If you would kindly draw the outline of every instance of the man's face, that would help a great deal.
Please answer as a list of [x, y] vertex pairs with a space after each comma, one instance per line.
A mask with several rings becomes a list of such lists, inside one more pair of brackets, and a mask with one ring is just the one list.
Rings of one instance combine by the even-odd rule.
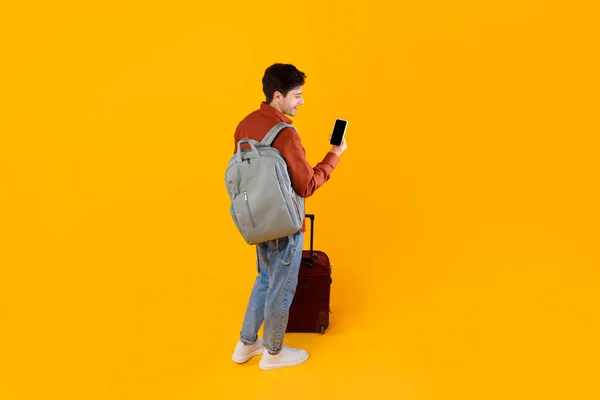
[[285, 97], [280, 97], [279, 105], [281, 112], [290, 116], [295, 116], [297, 109], [300, 105], [304, 104], [304, 100], [302, 96], [302, 87], [300, 86], [289, 91]]

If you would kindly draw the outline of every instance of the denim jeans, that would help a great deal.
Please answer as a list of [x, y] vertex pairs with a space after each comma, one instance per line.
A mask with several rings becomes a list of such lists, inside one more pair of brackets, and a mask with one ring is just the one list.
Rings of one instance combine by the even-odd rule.
[[276, 354], [282, 349], [283, 337], [288, 323], [289, 309], [297, 288], [299, 267], [301, 263], [304, 233], [300, 232], [292, 235], [256, 245], [258, 274], [254, 282], [240, 334], [240, 340], [247, 344], [255, 343], [258, 332], [264, 321], [264, 327], [263, 344], [271, 354]]

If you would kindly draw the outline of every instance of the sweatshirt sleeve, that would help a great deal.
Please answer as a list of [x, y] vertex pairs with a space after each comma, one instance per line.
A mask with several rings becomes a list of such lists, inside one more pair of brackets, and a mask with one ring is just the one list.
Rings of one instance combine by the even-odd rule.
[[335, 153], [328, 152], [323, 159], [313, 168], [308, 162], [306, 158], [306, 153], [299, 136], [293, 129], [287, 128], [279, 134], [273, 144], [273, 146], [279, 149], [288, 166], [290, 173], [292, 186], [298, 195], [304, 198], [310, 197], [321, 186], [328, 181], [333, 171], [340, 161], [339, 157]]

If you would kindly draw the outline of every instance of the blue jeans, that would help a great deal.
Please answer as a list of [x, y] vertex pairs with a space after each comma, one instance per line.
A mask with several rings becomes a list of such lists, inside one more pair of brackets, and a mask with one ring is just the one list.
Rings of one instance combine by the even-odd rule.
[[285, 331], [287, 327], [290, 305], [295, 294], [298, 281], [298, 274], [302, 256], [304, 233], [300, 232], [292, 235], [256, 245], [258, 274], [254, 282], [240, 334], [240, 340], [248, 345], [256, 342], [258, 331], [264, 321], [264, 327], [263, 344], [270, 353], [275, 354], [281, 350]]

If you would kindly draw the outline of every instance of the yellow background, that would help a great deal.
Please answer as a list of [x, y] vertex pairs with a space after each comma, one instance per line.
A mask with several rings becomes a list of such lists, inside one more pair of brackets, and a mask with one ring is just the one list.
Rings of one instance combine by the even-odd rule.
[[[5, 3], [0, 12], [0, 399], [355, 399], [599, 399], [597, 384], [600, 330], [599, 98], [600, 8], [595, 1], [428, 1], [187, 2]], [[259, 370], [257, 358], [242, 367], [230, 361], [255, 272], [254, 250], [240, 239], [230, 218], [223, 179], [237, 122], [262, 102], [260, 79], [265, 68], [273, 62], [292, 62], [308, 74], [304, 104], [294, 120], [313, 166], [324, 156], [335, 117], [348, 118], [348, 148], [332, 178], [306, 205], [316, 216], [315, 247], [328, 253], [333, 265], [331, 329], [324, 335], [288, 334], [286, 344], [307, 348], [312, 358], [301, 367], [267, 372]]]

